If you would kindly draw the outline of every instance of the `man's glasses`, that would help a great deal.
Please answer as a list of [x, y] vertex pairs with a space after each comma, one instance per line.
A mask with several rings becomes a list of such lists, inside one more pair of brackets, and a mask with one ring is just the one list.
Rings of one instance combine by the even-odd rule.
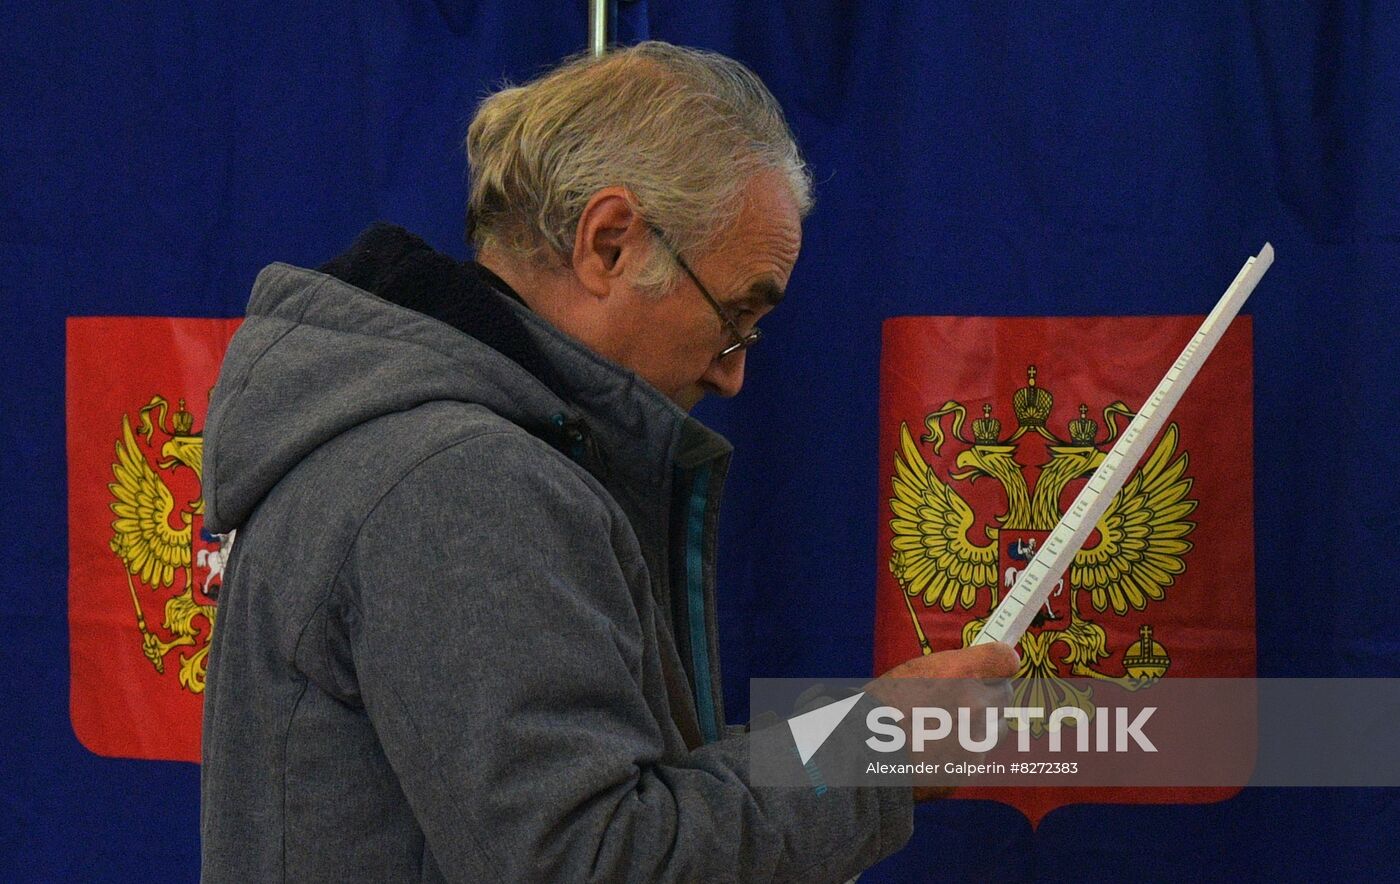
[[652, 225], [648, 225], [654, 235], [688, 277], [715, 312], [734, 340], [730, 345], [720, 350], [717, 357], [721, 359], [734, 353], [748, 349], [756, 344], [762, 337], [762, 332], [755, 326], [747, 334], [743, 333], [725, 308], [712, 296], [677, 250], [660, 230]]

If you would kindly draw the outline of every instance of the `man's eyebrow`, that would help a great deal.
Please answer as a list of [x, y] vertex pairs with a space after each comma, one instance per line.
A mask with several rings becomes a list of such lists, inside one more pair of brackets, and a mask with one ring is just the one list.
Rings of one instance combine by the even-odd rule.
[[776, 307], [784, 299], [785, 291], [769, 278], [754, 282], [748, 289], [742, 300], [760, 302], [770, 307]]

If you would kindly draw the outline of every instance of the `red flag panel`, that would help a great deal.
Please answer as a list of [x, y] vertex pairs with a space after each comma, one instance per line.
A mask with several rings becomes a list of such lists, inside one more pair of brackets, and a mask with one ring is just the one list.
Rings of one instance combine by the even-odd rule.
[[216, 619], [216, 599], [222, 565], [218, 541], [204, 532], [201, 487], [202, 430], [208, 401], [223, 355], [240, 320], [97, 317], [68, 319], [66, 397], [69, 506], [70, 715], [76, 735], [86, 748], [105, 757], [200, 761], [200, 721], [208, 647]]
[[[1036, 318], [904, 317], [885, 322], [881, 371], [880, 482], [875, 668], [879, 673], [922, 652], [961, 647], [968, 643], [1198, 327], [1201, 317], [1068, 317]], [[1073, 703], [1092, 711], [1093, 699], [1069, 688], [1069, 677], [1105, 680], [1143, 692], [1164, 677], [1252, 677], [1255, 671], [1251, 318], [1243, 316], [1230, 328], [1020, 643], [1022, 705]], [[1034, 823], [1058, 805], [1089, 802], [1206, 802], [1230, 797], [1234, 789], [960, 789], [957, 797], [996, 799], [1020, 808]]]

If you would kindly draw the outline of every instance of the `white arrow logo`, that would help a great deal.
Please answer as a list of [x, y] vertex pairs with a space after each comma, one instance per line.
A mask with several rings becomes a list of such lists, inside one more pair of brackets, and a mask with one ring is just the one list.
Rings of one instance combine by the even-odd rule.
[[789, 719], [788, 723], [798, 750], [801, 763], [805, 765], [820, 748], [859, 700], [865, 695], [861, 692], [844, 699]]

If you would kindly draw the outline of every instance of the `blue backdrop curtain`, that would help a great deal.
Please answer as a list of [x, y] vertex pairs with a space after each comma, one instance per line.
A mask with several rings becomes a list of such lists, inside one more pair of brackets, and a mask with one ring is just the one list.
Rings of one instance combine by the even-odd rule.
[[[1246, 256], [1271, 239], [1280, 258], [1254, 299], [1258, 670], [1261, 675], [1400, 676], [1400, 610], [1388, 540], [1399, 536], [1395, 405], [1400, 242], [1400, 7], [1385, 2], [1005, 3], [654, 1], [621, 4], [623, 40], [650, 37], [720, 50], [753, 66], [777, 93], [815, 170], [819, 194], [786, 304], [767, 323], [743, 396], [699, 410], [738, 447], [722, 529], [722, 621], [726, 699], [733, 719], [746, 717], [748, 677], [861, 674], [870, 668], [877, 507], [877, 375], [881, 319], [898, 315], [1141, 315], [1206, 312]], [[394, 221], [461, 257], [465, 174], [459, 143], [477, 98], [504, 79], [523, 79], [586, 44], [586, 7], [562, 0], [189, 4], [156, 0], [142, 4], [20, 4], [2, 16], [0, 151], [0, 374], [3, 378], [0, 653], [2, 715], [0, 873], [7, 879], [195, 880], [198, 854], [198, 769], [194, 764], [104, 759], [79, 746], [69, 722], [63, 322], [69, 316], [237, 317], [258, 268], [274, 260], [316, 266], [376, 218]], [[1252, 790], [1213, 806], [1063, 807], [1036, 828], [1002, 804], [952, 801], [920, 808], [913, 843], [865, 880], [1179, 880], [1192, 877], [1322, 879], [1391, 868], [1400, 824], [1400, 790]], [[1224, 445], [1239, 426], [1223, 412], [1216, 428]]]

